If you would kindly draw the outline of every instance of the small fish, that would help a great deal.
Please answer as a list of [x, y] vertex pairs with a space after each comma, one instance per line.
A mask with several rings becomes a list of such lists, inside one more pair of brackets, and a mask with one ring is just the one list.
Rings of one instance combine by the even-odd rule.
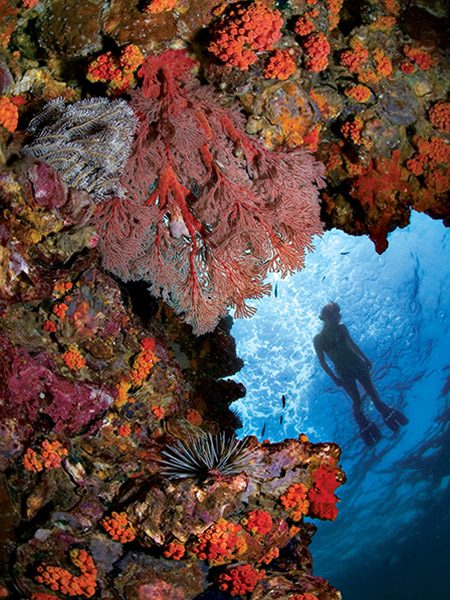
[[265, 438], [264, 437], [266, 431], [266, 427], [267, 423], [265, 422], [261, 432], [261, 438]]
[[286, 405], [286, 398], [284, 394], [281, 396], [282, 408], [284, 409]]
[[278, 282], [275, 283], [274, 294], [275, 298], [279, 297], [278, 296]]
[[351, 252], [350, 251], [346, 251], [344, 252], [340, 252], [341, 255], [347, 255]]
[[283, 415], [284, 414], [280, 415], [279, 424], [281, 425], [283, 422]]

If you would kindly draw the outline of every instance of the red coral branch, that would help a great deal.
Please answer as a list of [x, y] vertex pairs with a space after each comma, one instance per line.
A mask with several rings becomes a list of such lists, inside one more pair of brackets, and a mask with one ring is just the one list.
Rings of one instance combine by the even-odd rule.
[[126, 200], [114, 200], [100, 208], [97, 214], [100, 247], [107, 267], [126, 280], [142, 278], [150, 282], [153, 294], [161, 296], [192, 324], [197, 334], [213, 329], [228, 307], [235, 306], [239, 317], [253, 314], [244, 301], [267, 294], [271, 287], [263, 282], [269, 270], [278, 270], [284, 275], [302, 267], [305, 250], [310, 248], [311, 235], [321, 232], [317, 188], [322, 185], [323, 167], [304, 151], [270, 152], [244, 132], [243, 118], [239, 111], [221, 107], [211, 86], [201, 86], [191, 73], [194, 64], [184, 51], [169, 50], [161, 55], [148, 57], [139, 72], [143, 79], [142, 88], [132, 93], [132, 104], [140, 123], [133, 150], [122, 183], [128, 192]]

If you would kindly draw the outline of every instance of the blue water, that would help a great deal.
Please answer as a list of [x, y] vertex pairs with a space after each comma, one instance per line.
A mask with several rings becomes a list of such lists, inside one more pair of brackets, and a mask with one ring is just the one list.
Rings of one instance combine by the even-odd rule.
[[[338, 492], [341, 498], [339, 515], [334, 523], [320, 522], [312, 547], [316, 574], [325, 577], [342, 590], [344, 600], [442, 600], [450, 598], [450, 397], [450, 231], [439, 222], [415, 213], [408, 228], [394, 232], [389, 238], [389, 249], [380, 257], [368, 239], [351, 237], [339, 231], [332, 231], [317, 239], [315, 251], [307, 256], [305, 270], [288, 279], [272, 278], [278, 293], [255, 303], [258, 312], [251, 320], [236, 320], [232, 332], [237, 341], [238, 355], [244, 359], [245, 367], [235, 378], [247, 387], [247, 396], [234, 404], [244, 423], [240, 434], [253, 434], [261, 438], [262, 427], [266, 424], [265, 438], [275, 441], [304, 432], [314, 441], [336, 441], [342, 448], [342, 462], [348, 481]], [[353, 338], [373, 363], [373, 379], [382, 400], [407, 414], [410, 423], [397, 434], [391, 432], [367, 401], [365, 409], [382, 431], [383, 439], [373, 450], [363, 444], [352, 416], [350, 401], [320, 368], [311, 341], [322, 326], [318, 316], [322, 306], [332, 300], [340, 304], [342, 317]], [[286, 395], [286, 410], [282, 410], [281, 395]]]

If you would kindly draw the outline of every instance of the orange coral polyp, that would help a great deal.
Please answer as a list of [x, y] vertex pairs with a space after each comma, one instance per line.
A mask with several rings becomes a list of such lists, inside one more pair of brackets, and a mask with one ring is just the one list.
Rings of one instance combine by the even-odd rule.
[[308, 488], [303, 484], [299, 483], [295, 483], [288, 488], [286, 494], [282, 495], [280, 499], [285, 509], [287, 510], [294, 521], [298, 521], [308, 512], [309, 504], [307, 497]]
[[271, 10], [264, 4], [258, 1], [251, 4], [244, 2], [239, 2], [232, 6], [228, 13], [212, 31], [212, 40], [208, 48], [211, 53], [225, 63], [243, 70], [247, 69], [258, 60], [256, 52], [272, 50], [275, 43], [281, 38], [283, 21], [280, 11], [276, 10]]
[[112, 511], [112, 515], [103, 519], [101, 523], [106, 532], [111, 536], [113, 540], [117, 541], [123, 544], [134, 540], [136, 536], [134, 528], [129, 522], [125, 512], [118, 513]]
[[255, 588], [259, 580], [265, 577], [265, 571], [259, 571], [255, 569], [249, 564], [245, 564], [228, 570], [220, 575], [218, 579], [219, 589], [226, 592], [232, 596], [238, 596], [252, 592]]
[[339, 14], [343, 4], [343, 0], [325, 0], [329, 11], [329, 29], [331, 30], [335, 28], [339, 22]]
[[18, 123], [18, 117], [19, 115], [17, 106], [6, 96], [2, 96], [0, 99], [0, 126], [2, 126], [8, 131], [12, 133], [17, 129]]
[[439, 101], [431, 107], [428, 114], [430, 121], [435, 128], [443, 133], [450, 133], [450, 102], [443, 101]]
[[375, 48], [373, 55], [377, 73], [383, 77], [390, 77], [393, 72], [392, 63], [389, 57], [385, 54], [383, 50], [379, 48]]
[[134, 82], [134, 73], [141, 65], [144, 59], [144, 56], [139, 47], [133, 44], [129, 44], [122, 50], [119, 58], [114, 57], [110, 51], [99, 56], [89, 64], [88, 68], [87, 79], [94, 83], [98, 82], [107, 83], [111, 92], [120, 93], [128, 89]]
[[340, 56], [340, 64], [344, 66], [351, 72], [359, 72], [363, 65], [367, 62], [369, 55], [368, 50], [364, 47], [362, 43], [356, 40], [352, 44], [352, 49], [350, 50], [343, 51]]
[[64, 354], [63, 352], [62, 358], [68, 368], [75, 371], [84, 368], [86, 365], [86, 361], [79, 350], [75, 346], [71, 346]]
[[37, 568], [38, 573], [35, 577], [36, 581], [41, 584], [46, 585], [54, 591], [58, 591], [65, 595], [72, 596], [84, 596], [89, 598], [95, 595], [97, 571], [92, 557], [83, 549], [71, 550], [70, 555], [73, 565], [79, 569], [81, 573], [80, 575], [75, 575], [63, 567], [54, 566], [50, 566], [44, 563]]
[[364, 126], [364, 122], [360, 116], [356, 116], [353, 120], [346, 121], [341, 127], [341, 132], [345, 138], [352, 141], [355, 144], [360, 144], [362, 141], [362, 131]]
[[308, 35], [313, 32], [316, 28], [313, 22], [309, 18], [305, 16], [300, 16], [297, 20], [294, 26], [294, 32], [300, 36], [304, 36]]
[[172, 10], [178, 5], [178, 0], [150, 0], [150, 1], [143, 11], [149, 14], [157, 14], [168, 11]]
[[39, 472], [45, 469], [51, 469], [60, 468], [62, 460], [68, 453], [67, 449], [57, 440], [51, 442], [48, 440], [44, 440], [41, 444], [40, 452], [36, 452], [32, 449], [28, 448], [23, 460], [24, 466], [27, 471]]
[[69, 307], [67, 304], [62, 302], [63, 303], [56, 304], [53, 308], [53, 313], [61, 319], [64, 320], [66, 316], [66, 313]]
[[396, 19], [393, 15], [384, 16], [380, 17], [370, 25], [370, 29], [377, 31], [387, 31], [393, 28], [396, 23]]
[[398, 15], [400, 11], [400, 5], [398, 1], [399, 0], [384, 0], [385, 7], [386, 11], [391, 13], [395, 15]]
[[363, 103], [368, 101], [371, 97], [371, 90], [366, 86], [361, 84], [357, 84], [345, 90], [345, 94], [357, 102]]
[[147, 378], [152, 368], [158, 359], [154, 353], [155, 344], [153, 339], [149, 338], [144, 338], [141, 342], [141, 350], [135, 358], [130, 376], [132, 385], [137, 386], [142, 385]]
[[200, 560], [207, 560], [210, 564], [217, 565], [227, 563], [241, 555], [247, 548], [247, 543], [245, 539], [243, 528], [239, 525], [233, 523], [221, 518], [204, 532], [198, 536], [197, 542], [193, 544], [192, 551]]
[[92, 82], [107, 82], [113, 80], [118, 71], [117, 67], [110, 51], [101, 55], [90, 63], [88, 67], [87, 79]]
[[129, 437], [131, 433], [131, 426], [127, 423], [124, 424], [119, 426], [117, 431], [120, 436], [123, 437]]
[[45, 320], [43, 326], [44, 331], [49, 332], [47, 333], [52, 333], [57, 331], [57, 327], [55, 323], [53, 321], [49, 320]]
[[164, 558], [170, 558], [174, 560], [180, 560], [185, 554], [186, 550], [184, 545], [179, 542], [171, 542], [163, 553]]
[[307, 57], [305, 63], [306, 69], [312, 72], [319, 72], [325, 70], [328, 66], [328, 58], [331, 49], [327, 38], [325, 34], [321, 32], [317, 33], [313, 33], [306, 37], [303, 42], [303, 46]]
[[403, 49], [404, 55], [414, 63], [422, 70], [428, 70], [434, 65], [434, 61], [430, 54], [424, 50], [406, 45]]
[[127, 71], [135, 71], [142, 65], [144, 58], [143, 54], [139, 47], [134, 44], [128, 44], [122, 51], [119, 60], [120, 65]]
[[69, 281], [70, 282], [66, 282], [62, 281], [60, 282], [56, 282], [54, 285], [52, 293], [53, 297], [57, 298], [58, 297], [64, 295], [70, 290], [73, 288], [73, 283]]
[[272, 528], [273, 524], [273, 520], [271, 514], [266, 511], [257, 509], [250, 512], [246, 518], [244, 518], [242, 522], [247, 530], [252, 533], [255, 534], [263, 535], [269, 532]]
[[[418, 151], [412, 158], [407, 161], [407, 168], [416, 175], [421, 174], [425, 168], [434, 168], [440, 165], [447, 166], [450, 161], [450, 144], [443, 139], [438, 137], [434, 137], [429, 140], [419, 137], [415, 139]], [[414, 169], [420, 172], [414, 172]]]
[[264, 77], [267, 79], [274, 79], [285, 80], [295, 73], [296, 69], [296, 63], [294, 58], [289, 50], [276, 50], [270, 58], [264, 71]]
[[51, 442], [48, 440], [44, 440], [41, 445], [41, 457], [43, 461], [43, 466], [47, 469], [58, 468], [61, 464], [62, 458], [68, 454], [68, 450], [57, 440]]
[[23, 460], [24, 468], [29, 471], [35, 472], [39, 472], [43, 470], [43, 462], [37, 453], [32, 449], [28, 448], [26, 452]]

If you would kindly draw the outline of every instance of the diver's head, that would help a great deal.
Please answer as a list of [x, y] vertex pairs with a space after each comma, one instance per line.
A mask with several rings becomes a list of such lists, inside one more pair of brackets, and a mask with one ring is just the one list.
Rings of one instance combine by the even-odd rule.
[[330, 302], [322, 308], [319, 318], [323, 321], [328, 322], [333, 322], [338, 323], [341, 317], [340, 312], [340, 308], [338, 304], [334, 302]]

